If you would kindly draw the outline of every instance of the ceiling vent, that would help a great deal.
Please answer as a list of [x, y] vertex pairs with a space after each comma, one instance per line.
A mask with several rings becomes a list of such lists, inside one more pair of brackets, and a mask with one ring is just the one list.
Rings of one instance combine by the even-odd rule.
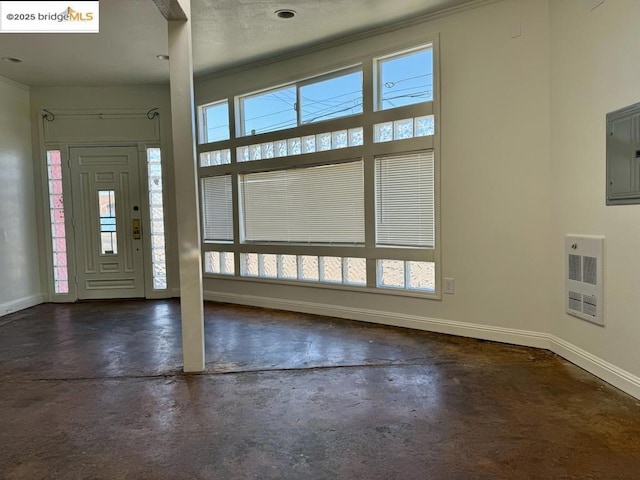
[[604, 320], [603, 257], [604, 237], [596, 236], [588, 236], [566, 235], [565, 240], [565, 286], [566, 310], [569, 314], [604, 327]]

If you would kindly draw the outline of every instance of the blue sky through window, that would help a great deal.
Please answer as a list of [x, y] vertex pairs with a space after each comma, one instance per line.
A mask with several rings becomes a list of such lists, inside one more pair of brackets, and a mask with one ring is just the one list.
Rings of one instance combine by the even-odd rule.
[[202, 139], [204, 143], [226, 140], [230, 138], [228, 111], [228, 105], [226, 101], [221, 103], [218, 103], [205, 107], [204, 111], [206, 126], [204, 133], [205, 138]]
[[[333, 77], [302, 83], [299, 88], [299, 101], [297, 96], [296, 84], [245, 97], [239, 102], [242, 110], [242, 134], [246, 136], [291, 128], [298, 126], [297, 102], [299, 102], [301, 124], [317, 122], [363, 113], [362, 99], [363, 93], [361, 70]], [[379, 60], [378, 109], [383, 110], [433, 100], [433, 53], [431, 47]], [[203, 141], [206, 143], [229, 139], [228, 107], [226, 101], [205, 107], [204, 112], [206, 124]]]
[[432, 48], [386, 59], [380, 61], [380, 72], [379, 93], [380, 103], [379, 108], [383, 110], [433, 100], [433, 55]]
[[362, 113], [362, 71], [352, 73], [301, 86], [300, 90], [301, 120], [303, 124], [343, 117]]
[[295, 109], [296, 97], [296, 89], [294, 85], [244, 98], [241, 102], [241, 108], [243, 109], [244, 131], [244, 135], [250, 135], [289, 128], [297, 126], [297, 113]]

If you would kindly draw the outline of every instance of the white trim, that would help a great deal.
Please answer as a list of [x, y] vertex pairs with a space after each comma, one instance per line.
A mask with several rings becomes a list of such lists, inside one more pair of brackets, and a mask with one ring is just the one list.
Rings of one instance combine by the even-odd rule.
[[42, 294], [37, 294], [0, 304], [0, 317], [25, 309], [44, 303], [46, 297]]
[[208, 300], [229, 303], [235, 303], [266, 308], [337, 317], [374, 323], [467, 337], [540, 348], [549, 348], [548, 335], [537, 332], [482, 325], [463, 322], [381, 311], [291, 300], [276, 299], [251, 295], [225, 293], [209, 291], [204, 291], [204, 298]]
[[640, 400], [640, 377], [634, 375], [629, 372], [606, 361], [564, 340], [553, 335], [549, 335], [549, 349], [553, 352], [621, 390], [634, 397]]
[[634, 397], [640, 399], [640, 378], [568, 342], [550, 334], [532, 331], [476, 324], [464, 322], [379, 311], [292, 300], [278, 299], [258, 296], [211, 291], [204, 291], [204, 300], [246, 305], [320, 315], [330, 316], [373, 323], [414, 329], [473, 338], [549, 350], [554, 353]]
[[31, 90], [30, 89], [30, 87], [5, 77], [1, 76], [0, 77], [0, 83], [1, 83], [18, 88], [27, 91]]

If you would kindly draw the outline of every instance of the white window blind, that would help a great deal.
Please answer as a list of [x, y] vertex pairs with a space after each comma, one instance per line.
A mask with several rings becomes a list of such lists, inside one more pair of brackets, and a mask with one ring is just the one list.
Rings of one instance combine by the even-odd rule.
[[248, 174], [241, 176], [244, 241], [300, 243], [326, 243], [359, 244], [364, 243], [364, 194], [363, 161], [359, 161], [340, 164]]
[[423, 151], [375, 158], [376, 176], [376, 244], [388, 246], [412, 246], [433, 248], [435, 243], [434, 186], [434, 151]]
[[230, 175], [203, 178], [202, 183], [204, 238], [205, 241], [233, 241], [233, 219], [232, 196], [232, 179]]

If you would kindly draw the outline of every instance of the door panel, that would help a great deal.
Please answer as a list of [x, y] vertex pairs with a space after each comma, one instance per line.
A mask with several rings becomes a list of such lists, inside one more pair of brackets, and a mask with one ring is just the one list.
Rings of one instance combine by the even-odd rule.
[[79, 299], [127, 298], [145, 297], [142, 237], [140, 229], [140, 189], [137, 147], [88, 147], [70, 149], [73, 206], [75, 225], [74, 233], [76, 246], [77, 290]]

